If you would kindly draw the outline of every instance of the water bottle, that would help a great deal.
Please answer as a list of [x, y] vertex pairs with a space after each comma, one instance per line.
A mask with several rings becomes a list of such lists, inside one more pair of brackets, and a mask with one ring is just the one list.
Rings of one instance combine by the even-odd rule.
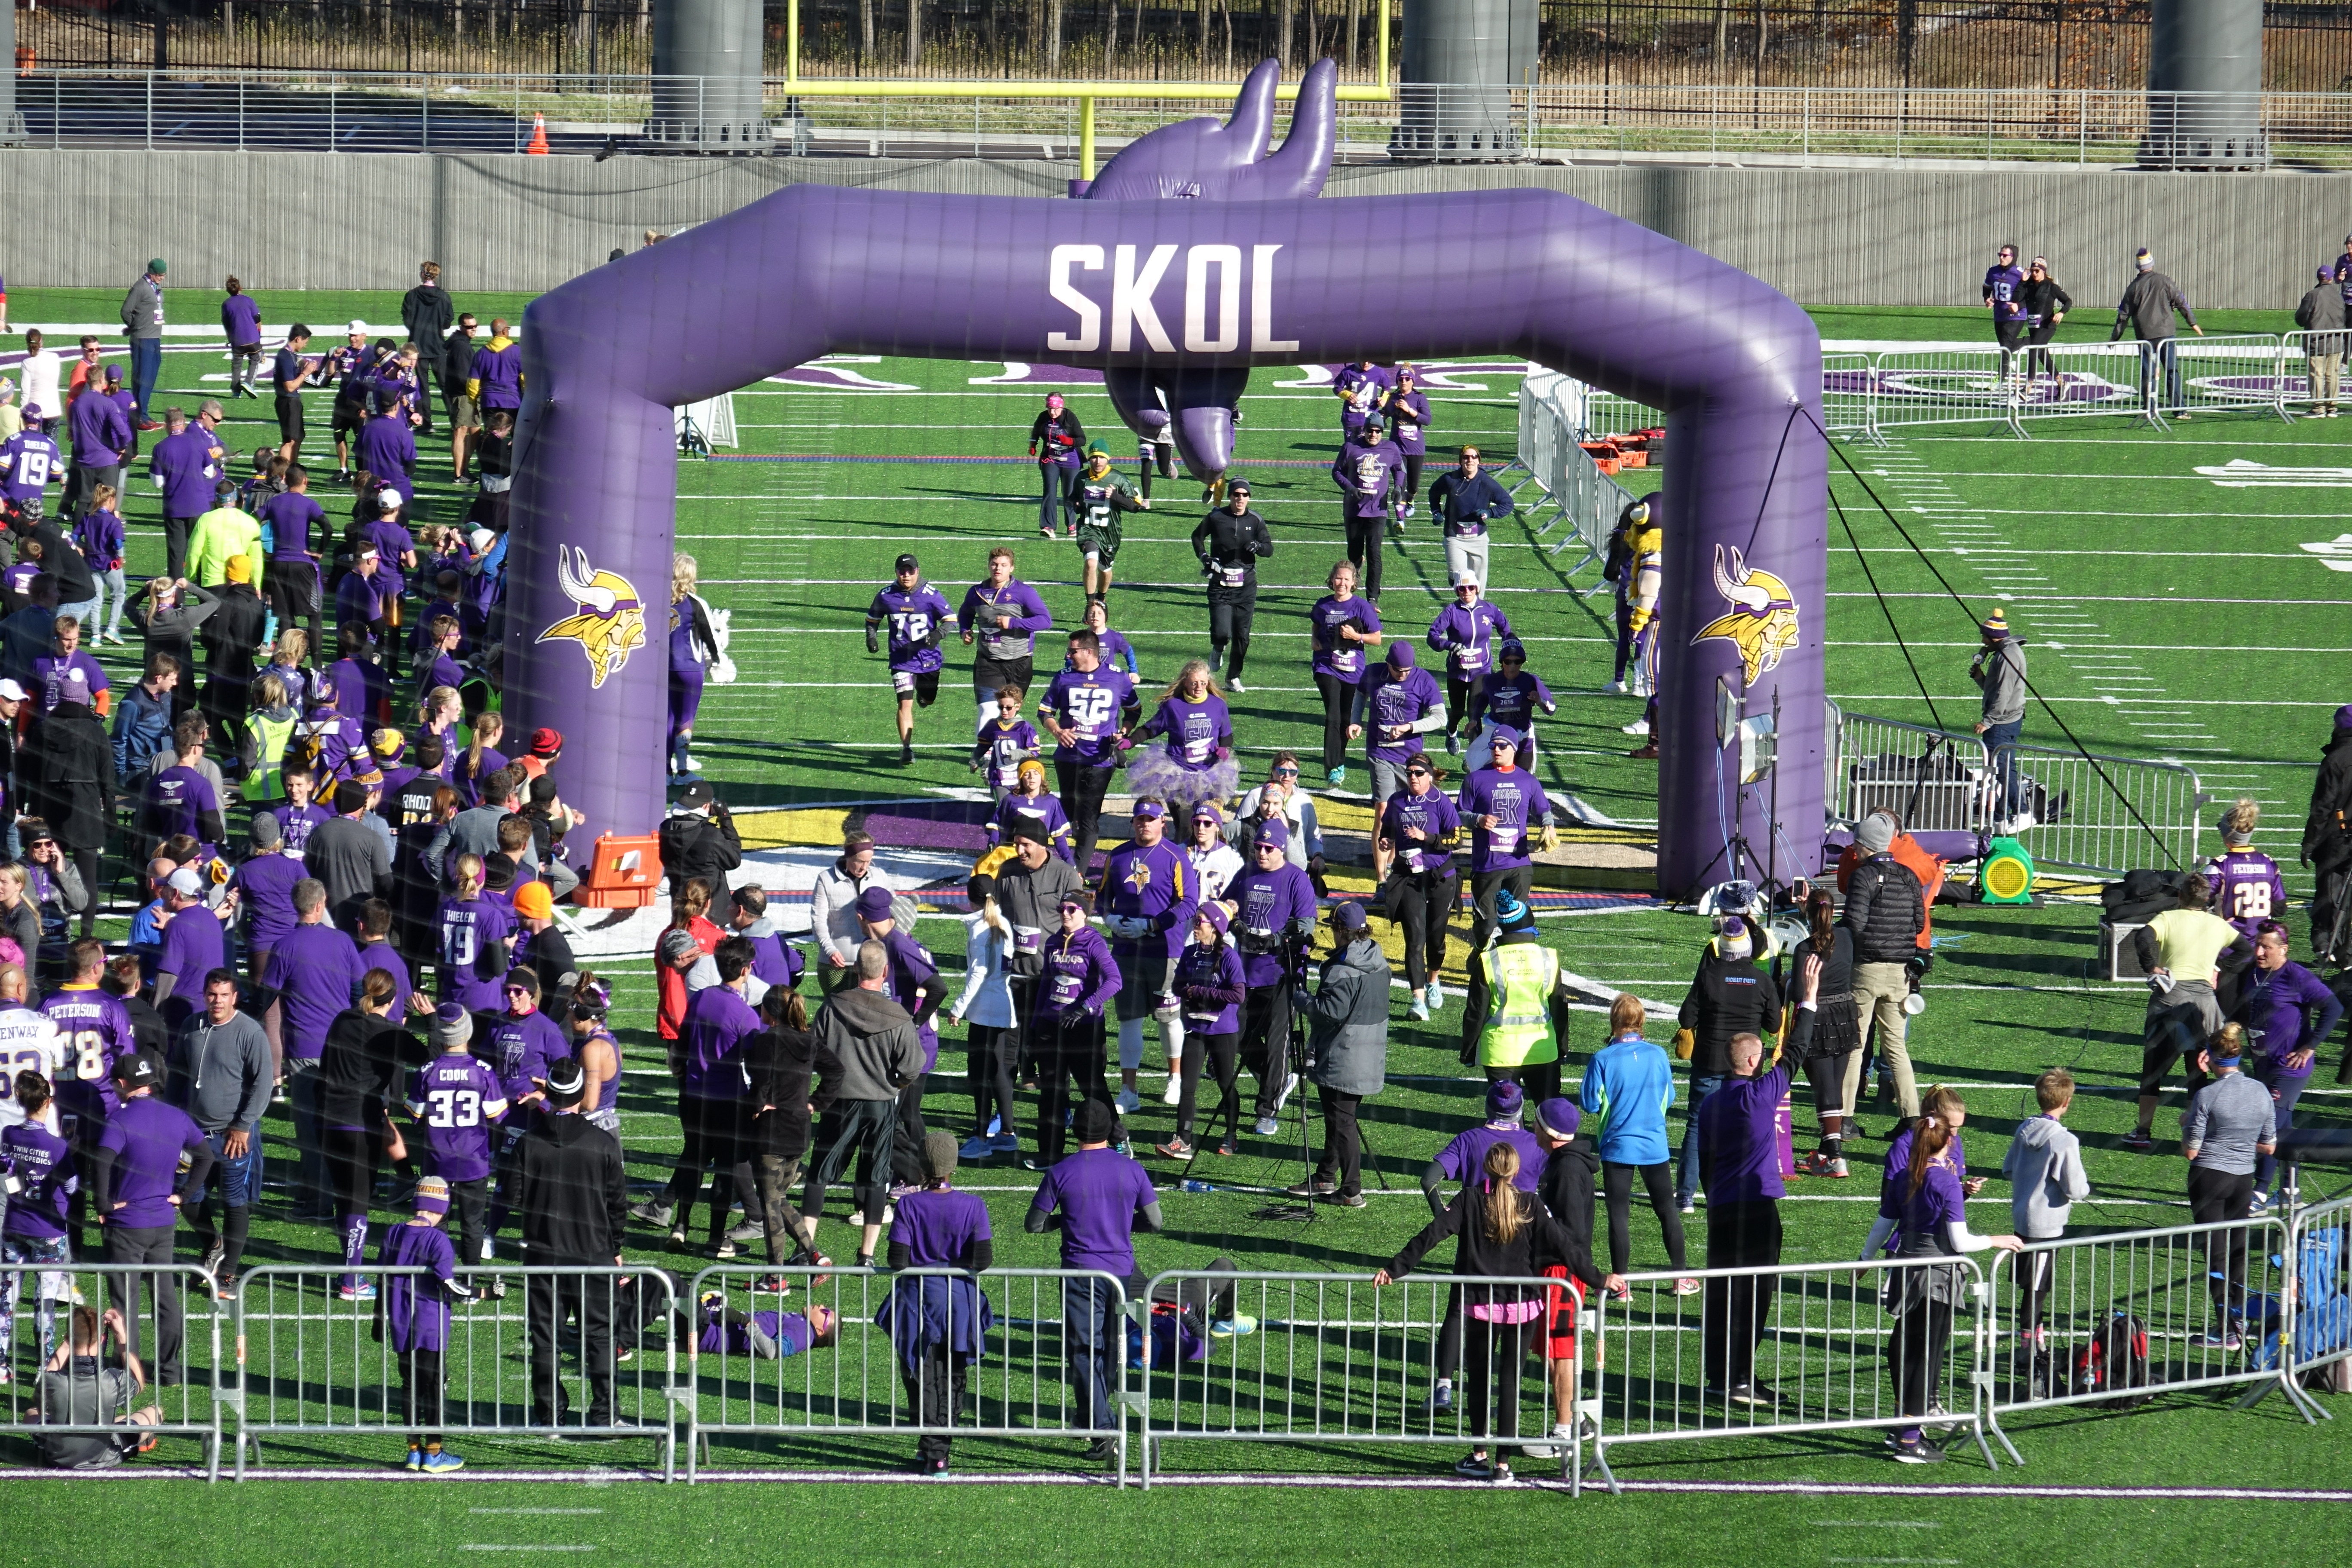
[[1207, 1194], [1216, 1190], [1212, 1184], [1193, 1178], [1185, 1178], [1181, 1184], [1181, 1188], [1183, 1192]]

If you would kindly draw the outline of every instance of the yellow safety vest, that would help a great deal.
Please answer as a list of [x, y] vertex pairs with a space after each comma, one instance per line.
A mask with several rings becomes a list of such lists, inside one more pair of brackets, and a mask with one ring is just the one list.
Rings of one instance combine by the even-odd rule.
[[255, 760], [241, 785], [242, 797], [249, 803], [273, 802], [286, 797], [282, 765], [284, 754], [299, 720], [294, 716], [274, 721], [257, 711], [247, 716], [247, 722], [252, 735]]
[[1496, 942], [1477, 956], [1489, 985], [1487, 1013], [1479, 1040], [1478, 1058], [1480, 1066], [1508, 1068], [1559, 1060], [1559, 1045], [1551, 1027], [1548, 1003], [1559, 984], [1559, 964], [1556, 952], [1538, 942]]

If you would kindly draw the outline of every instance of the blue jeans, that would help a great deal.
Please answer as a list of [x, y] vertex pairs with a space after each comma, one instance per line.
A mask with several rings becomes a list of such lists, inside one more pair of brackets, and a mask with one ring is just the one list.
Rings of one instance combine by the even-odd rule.
[[1063, 1281], [1063, 1336], [1066, 1372], [1076, 1403], [1076, 1426], [1096, 1431], [1110, 1431], [1119, 1420], [1114, 1398], [1125, 1338], [1118, 1310], [1118, 1293], [1106, 1279], [1073, 1279]]
[[184, 1198], [184, 1212], [194, 1214], [208, 1203], [211, 1194], [217, 1190], [226, 1207], [249, 1209], [257, 1206], [261, 1197], [263, 1168], [261, 1134], [258, 1126], [251, 1133], [245, 1155], [233, 1157], [226, 1152], [226, 1130], [208, 1132], [205, 1140], [215, 1157], [215, 1163], [203, 1189]]
[[1679, 1154], [1676, 1175], [1676, 1193], [1678, 1204], [1691, 1203], [1698, 1190], [1698, 1111], [1705, 1100], [1726, 1083], [1725, 1075], [1693, 1075], [1686, 1104], [1687, 1120]]
[[1041, 531], [1050, 531], [1058, 527], [1069, 477], [1076, 471], [1055, 463], [1040, 463], [1041, 494], [1039, 525]]
[[1981, 735], [1992, 769], [2000, 784], [2000, 816], [2013, 816], [2018, 810], [2018, 779], [2014, 749], [2021, 731], [2022, 723], [2021, 720], [1990, 725]]
[[151, 398], [160, 375], [162, 361], [162, 347], [160, 338], [133, 338], [129, 342], [131, 363], [131, 385], [134, 411], [141, 420], [148, 419]]
[[[43, 1239], [0, 1236], [0, 1264], [57, 1264], [57, 1270], [43, 1269], [37, 1276], [35, 1309], [42, 1363], [46, 1363], [56, 1347], [55, 1321], [58, 1305], [71, 1302], [70, 1252], [66, 1237]], [[0, 1348], [13, 1346], [15, 1317], [22, 1287], [29, 1271], [12, 1269], [0, 1277]]]

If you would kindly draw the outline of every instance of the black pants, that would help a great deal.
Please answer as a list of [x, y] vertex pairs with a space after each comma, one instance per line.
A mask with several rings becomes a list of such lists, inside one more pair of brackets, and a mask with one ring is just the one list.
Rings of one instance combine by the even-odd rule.
[[[2226, 1173], [2192, 1163], [2188, 1172], [2188, 1192], [2193, 1224], [2219, 1224], [2246, 1219], [2255, 1182], [2253, 1173]], [[2208, 1285], [2217, 1312], [2225, 1311], [2232, 1319], [2243, 1316], [2248, 1246], [2246, 1230], [2210, 1232], [2203, 1239], [2208, 1265]]]
[[1001, 1133], [1017, 1135], [1015, 1119], [1015, 1089], [1020, 1040], [1018, 1028], [971, 1025], [967, 1043], [968, 1068], [973, 1100], [973, 1134], [985, 1135], [992, 1113], [1002, 1119]]
[[[145, 1288], [152, 1298], [155, 1319], [154, 1356], [149, 1366], [156, 1384], [182, 1384], [185, 1376], [184, 1354], [184, 1312], [176, 1278], [173, 1273], [174, 1226], [140, 1227], [109, 1225], [104, 1227], [105, 1262], [157, 1266], [157, 1272], [145, 1277]], [[134, 1345], [140, 1342], [138, 1318], [139, 1275], [110, 1275], [107, 1282], [110, 1305], [124, 1316]]]
[[1348, 733], [1357, 686], [1342, 678], [1318, 670], [1314, 675], [1314, 681], [1322, 700], [1325, 718], [1322, 759], [1327, 773], [1344, 764], [1348, 749]]
[[922, 1187], [929, 1178], [924, 1163], [923, 1144], [927, 1133], [922, 1113], [922, 1102], [928, 1074], [919, 1075], [899, 1091], [896, 1103], [892, 1165], [894, 1181], [900, 1185]]
[[1403, 468], [1402, 501], [1408, 506], [1417, 498], [1425, 456], [1422, 452], [1402, 454]]
[[452, 1211], [456, 1214], [458, 1235], [457, 1257], [460, 1264], [470, 1266], [483, 1262], [483, 1248], [487, 1235], [485, 1224], [489, 1182], [488, 1176], [449, 1183]]
[[1450, 868], [1444, 873], [1405, 871], [1401, 858], [1393, 866], [1383, 897], [1393, 919], [1402, 927], [1405, 973], [1409, 989], [1419, 992], [1445, 963], [1449, 918], [1459, 898], [1459, 876]]
[[1111, 768], [1057, 758], [1055, 765], [1063, 805], [1071, 824], [1076, 867], [1083, 880], [1088, 876], [1096, 842], [1097, 825], [1113, 772]]
[[298, 563], [279, 563], [272, 561], [266, 570], [263, 589], [265, 601], [277, 615], [281, 630], [301, 624], [307, 628], [313, 662], [318, 661], [325, 646], [322, 639], [321, 598], [316, 570]]
[[333, 1209], [338, 1216], [365, 1215], [371, 1205], [381, 1149], [380, 1136], [372, 1130], [327, 1126], [320, 1128], [320, 1142]]
[[2033, 1251], [2022, 1255], [2016, 1271], [2020, 1316], [2022, 1329], [2029, 1334], [2038, 1331], [2042, 1324], [2054, 1284], [2056, 1256], [2049, 1251]]
[[1365, 1096], [1346, 1093], [1318, 1084], [1318, 1091], [1325, 1122], [1323, 1150], [1315, 1173], [1317, 1181], [1337, 1179], [1340, 1196], [1353, 1196], [1360, 1193], [1362, 1145], [1358, 1113]]
[[[1727, 1390], [1754, 1382], [1756, 1350], [1771, 1310], [1777, 1283], [1773, 1275], [1757, 1275], [1706, 1279], [1703, 1301], [1703, 1357], [1706, 1387]], [[1709, 1210], [1706, 1268], [1712, 1269], [1778, 1265], [1781, 1257], [1782, 1229], [1776, 1199], [1714, 1204]]]
[[2053, 358], [2045, 346], [2053, 340], [2059, 327], [2058, 322], [2046, 321], [2032, 329], [2025, 341], [2029, 346], [2026, 360], [2029, 379], [2039, 374], [2057, 374]]
[[792, 1190], [802, 1177], [803, 1164], [799, 1159], [762, 1152], [753, 1155], [751, 1162], [757, 1180], [769, 1262], [781, 1267], [801, 1250], [803, 1216], [791, 1200]]
[[[1824, 1151], [1835, 1157], [1843, 1142], [1843, 1085], [1845, 1070], [1851, 1052], [1811, 1057], [1803, 1064], [1807, 1080], [1812, 1090], [1816, 1113], [1822, 1125], [1822, 1143]], [[1826, 1131], [1829, 1117], [1840, 1117], [1841, 1132], [1833, 1135]]]
[[1177, 1111], [1177, 1137], [1190, 1141], [1195, 1125], [1198, 1088], [1205, 1060], [1222, 1098], [1210, 1115], [1208, 1131], [1212, 1132], [1221, 1114], [1224, 1124], [1223, 1137], [1228, 1142], [1237, 1139], [1239, 1105], [1237, 1091], [1239, 1031], [1206, 1035], [1192, 1033], [1188, 1027], [1180, 1077], [1180, 1095]]
[[1541, 1320], [1520, 1324], [1485, 1321], [1473, 1317], [1463, 1322], [1465, 1393], [1470, 1434], [1475, 1441], [1498, 1437], [1507, 1441], [1517, 1436], [1521, 1375]]
[[[908, 1398], [910, 1424], [920, 1426], [953, 1426], [963, 1406], [967, 1387], [967, 1364], [944, 1345], [933, 1344], [923, 1349], [914, 1369], [900, 1368]], [[918, 1461], [946, 1460], [950, 1456], [951, 1439], [943, 1434], [925, 1434], [917, 1438]]]
[[2352, 902], [2352, 865], [2322, 865], [2315, 869], [2315, 892], [2311, 906], [2311, 947], [2315, 957], [2320, 960], [2339, 959], [2352, 948], [2339, 926], [2345, 921], [2347, 902]]
[[[163, 520], [167, 557], [167, 575], [175, 579], [184, 576], [188, 541], [195, 518], [189, 516], [175, 516], [166, 513]], [[184, 670], [184, 678], [193, 673]]]
[[1001, 661], [982, 652], [975, 657], [971, 676], [975, 704], [992, 705], [1000, 690], [1008, 686], [1018, 688], [1026, 693], [1030, 690], [1034, 678], [1034, 658]]
[[[533, 1275], [526, 1279], [526, 1312], [530, 1351], [533, 1424], [551, 1426], [565, 1421], [572, 1406], [558, 1370], [559, 1348], [567, 1315], [577, 1313], [580, 1331], [580, 1358], [592, 1392], [585, 1424], [590, 1426], [610, 1426], [614, 1414], [614, 1360], [613, 1333], [614, 1279], [612, 1276]], [[591, 1265], [610, 1260], [566, 1259], [566, 1265]], [[551, 1263], [555, 1260], [533, 1258], [533, 1264]]]
[[1914, 1295], [1889, 1338], [1887, 1352], [1890, 1375], [1896, 1387], [1899, 1415], [1924, 1416], [1934, 1402], [1951, 1333], [1954, 1313], [1951, 1303], [1930, 1300], [1917, 1293], [1918, 1281], [1914, 1281]]
[[1507, 1079], [1521, 1085], [1525, 1103], [1531, 1108], [1547, 1100], [1560, 1097], [1560, 1061], [1556, 1058], [1549, 1062], [1521, 1064], [1508, 1067], [1490, 1066], [1481, 1068], [1489, 1085]]
[[757, 1221], [757, 1199], [745, 1150], [744, 1101], [680, 1095], [677, 1107], [685, 1144], [675, 1166], [666, 1196], [674, 1209], [673, 1229], [686, 1230], [705, 1170], [716, 1167], [710, 1200], [710, 1236], [714, 1248], [725, 1235], [730, 1206], [739, 1195], [746, 1205], [748, 1218]]
[[1280, 980], [1273, 984], [1250, 988], [1246, 994], [1240, 1041], [1241, 1062], [1258, 1079], [1256, 1108], [1260, 1119], [1273, 1115], [1275, 1104], [1289, 1070], [1289, 1040], [1292, 1008], [1289, 989]]
[[1458, 733], [1464, 718], [1468, 710], [1471, 695], [1471, 682], [1450, 676], [1446, 677], [1446, 733], [1451, 736]]
[[1630, 1217], [1633, 1179], [1637, 1170], [1663, 1229], [1672, 1267], [1679, 1271], [1686, 1267], [1684, 1232], [1675, 1197], [1671, 1167], [1666, 1161], [1638, 1166], [1603, 1162], [1604, 1194], [1610, 1229], [1611, 1273], [1626, 1273], [1630, 1254]]
[[417, 408], [423, 419], [415, 433], [420, 436], [429, 437], [435, 434], [431, 408], [438, 392], [439, 374], [425, 362], [420, 360], [416, 371], [418, 391]]
[[2013, 368], [2015, 353], [2023, 342], [2027, 329], [2024, 320], [2021, 318], [2010, 322], [1995, 322], [1994, 327], [1996, 340], [2001, 353], [2002, 373], [2005, 378]]
[[896, 1100], [838, 1100], [824, 1113], [801, 1204], [803, 1214], [814, 1221], [823, 1215], [826, 1188], [845, 1173], [854, 1154], [856, 1159], [855, 1194], [860, 1214], [877, 1223], [885, 1208], [891, 1170], [897, 1116]]
[[1213, 584], [1207, 590], [1213, 665], [1224, 659], [1230, 644], [1230, 659], [1223, 664], [1223, 679], [1228, 681], [1241, 678], [1249, 648], [1256, 602], [1257, 587], [1253, 584], [1234, 589]]
[[1386, 518], [1379, 514], [1360, 518], [1353, 515], [1353, 502], [1341, 502], [1349, 561], [1357, 567], [1360, 589], [1366, 598], [1377, 603], [1381, 592], [1383, 561], [1381, 547], [1385, 531]]
[[1039, 1167], [1048, 1167], [1062, 1159], [1068, 1138], [1063, 1117], [1073, 1102], [1068, 1085], [1076, 1085], [1076, 1099], [1116, 1104], [1105, 1073], [1105, 1023], [1101, 1017], [1068, 1014], [1069, 1026], [1061, 1028], [1055, 1018], [1039, 1019], [1032, 1044], [1032, 1057], [1036, 1065], [1039, 1098], [1036, 1134]]
[[446, 1378], [442, 1351], [416, 1348], [395, 1352], [403, 1378], [403, 1406], [412, 1445], [442, 1442], [445, 1417]]
[[1523, 904], [1528, 897], [1532, 884], [1532, 866], [1473, 873], [1471, 891], [1474, 913], [1473, 929], [1469, 945], [1474, 955], [1483, 951], [1495, 929], [1495, 908], [1496, 892], [1507, 887]]

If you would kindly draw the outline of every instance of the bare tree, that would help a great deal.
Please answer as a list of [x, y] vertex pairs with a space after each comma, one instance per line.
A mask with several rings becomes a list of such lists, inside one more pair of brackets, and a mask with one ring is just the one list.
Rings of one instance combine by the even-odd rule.
[[907, 27], [905, 62], [908, 68], [912, 68], [919, 66], [923, 45], [923, 30], [922, 0], [907, 0]]

